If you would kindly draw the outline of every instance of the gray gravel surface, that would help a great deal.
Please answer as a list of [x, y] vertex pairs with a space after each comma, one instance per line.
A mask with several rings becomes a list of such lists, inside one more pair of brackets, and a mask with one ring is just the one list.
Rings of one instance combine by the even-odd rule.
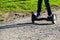
[[43, 21], [39, 21], [34, 24], [31, 23], [31, 17], [18, 18], [14, 20], [7, 21], [2, 23], [0, 23], [0, 40], [60, 40], [60, 10], [58, 10], [52, 13], [55, 13], [57, 16], [57, 24], [51, 24], [51, 22]]

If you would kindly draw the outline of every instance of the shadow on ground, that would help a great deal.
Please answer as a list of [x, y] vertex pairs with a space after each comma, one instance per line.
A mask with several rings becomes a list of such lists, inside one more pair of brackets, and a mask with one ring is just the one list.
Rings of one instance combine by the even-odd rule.
[[51, 23], [46, 23], [40, 24], [36, 23], [32, 24], [34, 23], [21, 23], [17, 24], [9, 25], [4, 26], [0, 26], [0, 29], [12, 28], [19, 27], [29, 26], [36, 25], [40, 25], [38, 26], [42, 25], [46, 25], [44, 26], [49, 25], [54, 25]]

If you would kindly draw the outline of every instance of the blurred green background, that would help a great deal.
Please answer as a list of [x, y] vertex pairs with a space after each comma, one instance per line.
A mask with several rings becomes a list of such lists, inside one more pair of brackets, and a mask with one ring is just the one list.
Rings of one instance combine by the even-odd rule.
[[[37, 11], [37, 5], [38, 1], [37, 3], [38, 0], [0, 0], [0, 17], [2, 15], [6, 12], [28, 12]], [[54, 6], [60, 7], [60, 0], [50, 0], [51, 7]], [[46, 10], [44, 9], [46, 8], [44, 2], [43, 3], [42, 10]]]

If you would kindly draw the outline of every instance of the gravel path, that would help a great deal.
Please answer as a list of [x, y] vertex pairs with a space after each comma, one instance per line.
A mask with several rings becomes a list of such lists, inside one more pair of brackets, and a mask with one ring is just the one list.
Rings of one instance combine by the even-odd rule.
[[14, 20], [11, 20], [9, 23], [8, 21], [5, 23], [0, 23], [0, 40], [60, 40], [60, 10], [58, 10], [52, 13], [55, 13], [57, 16], [57, 24], [51, 24], [51, 22], [43, 21], [39, 21], [35, 23], [37, 24], [32, 24], [31, 21], [31, 17], [18, 18]]

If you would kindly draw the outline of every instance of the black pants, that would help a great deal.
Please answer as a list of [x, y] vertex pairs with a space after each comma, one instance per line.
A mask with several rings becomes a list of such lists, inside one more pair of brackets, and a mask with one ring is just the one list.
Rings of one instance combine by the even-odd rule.
[[[49, 2], [49, 0], [44, 0], [44, 1], [48, 14], [48, 16], [52, 14]], [[43, 0], [38, 0], [38, 7], [37, 12], [37, 16], [39, 16], [41, 11], [42, 6], [42, 2]]]

